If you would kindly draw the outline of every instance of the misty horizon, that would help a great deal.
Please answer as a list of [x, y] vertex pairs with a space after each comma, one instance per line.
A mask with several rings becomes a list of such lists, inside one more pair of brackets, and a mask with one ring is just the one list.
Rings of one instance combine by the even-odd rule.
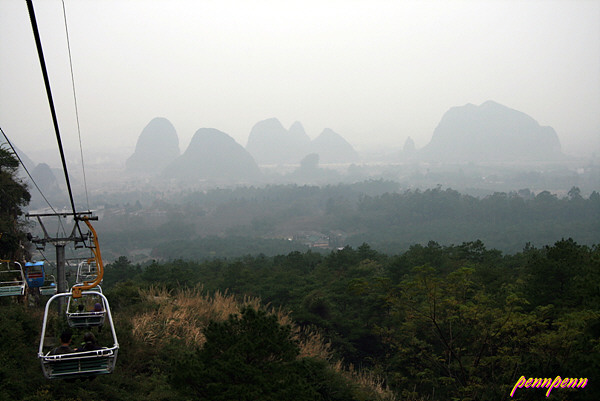
[[[299, 120], [312, 140], [327, 127], [340, 134], [360, 152], [403, 145], [410, 136], [418, 149], [426, 146], [443, 114], [452, 107], [493, 100], [532, 116], [541, 125], [555, 128], [565, 153], [588, 156], [600, 149], [600, 28], [600, 3], [596, 2], [463, 2], [285, 2], [262, 1], [251, 4], [234, 0], [211, 5], [180, 1], [152, 1], [141, 9], [133, 2], [65, 2], [84, 153], [112, 150], [118, 146], [134, 150], [138, 134], [153, 117], [162, 116], [174, 123], [184, 149], [197, 129], [211, 127], [224, 131], [244, 147], [255, 122], [275, 117], [286, 127]], [[56, 148], [43, 84], [25, 4], [16, 0], [0, 2], [0, 124], [7, 134], [25, 153]], [[34, 2], [65, 149], [79, 149], [63, 11], [60, 2]]]
[[[140, 130], [136, 141], [136, 145], [131, 148], [122, 146], [108, 147], [101, 149], [83, 149], [84, 157], [89, 157], [88, 163], [93, 165], [96, 164], [119, 162], [119, 166], [123, 167], [124, 161], [131, 156], [139, 145], [137, 142], [143, 130]], [[373, 145], [366, 147], [355, 146], [350, 144], [361, 156], [359, 163], [366, 163], [381, 160], [379, 161], [387, 160], [388, 155], [402, 153], [405, 140], [401, 143], [390, 145], [380, 144], [379, 146]], [[56, 149], [51, 149], [34, 150], [30, 152], [24, 152], [26, 157], [34, 157], [36, 164], [45, 163], [50, 164], [52, 168], [56, 168], [60, 167], [58, 156]], [[81, 164], [81, 159], [80, 148], [66, 148], [67, 158], [70, 164], [77, 166]], [[560, 142], [561, 148], [566, 157], [584, 159], [597, 157], [595, 149], [588, 149], [589, 153], [584, 156], [580, 154], [570, 154], [564, 151], [564, 148]], [[181, 135], [175, 128], [175, 133], [179, 140], [179, 149], [180, 153], [184, 153], [189, 146], [189, 142], [181, 144]], [[468, 106], [473, 106], [470, 103], [463, 106], [457, 106], [453, 107], [444, 114], [445, 115], [454, 110], [463, 109]], [[423, 146], [415, 146], [415, 151], [420, 151], [425, 149], [431, 144], [431, 140]], [[272, 120], [279, 121], [275, 116], [273, 118], [257, 122], [253, 127], [253, 129], [262, 122]], [[22, 151], [23, 147], [12, 139], [13, 144]], [[302, 121], [295, 121], [293, 125], [303, 126]], [[324, 128], [319, 135], [327, 132], [331, 128]], [[443, 119], [441, 119], [436, 129], [437, 131], [442, 123]], [[300, 161], [299, 161], [286, 164], [298, 165]], [[319, 137], [309, 137], [312, 142]], [[243, 147], [247, 147], [248, 144], [237, 143]], [[482, 104], [495, 103], [492, 101], [488, 101]], [[338, 134], [345, 139], [343, 133], [335, 133]], [[155, 117], [153, 120], [158, 118], [165, 119], [164, 117]], [[288, 130], [291, 126], [282, 128]], [[464, 160], [471, 163], [474, 160]], [[501, 106], [507, 109], [512, 110], [503, 105]], [[54, 164], [50, 161], [54, 158]], [[522, 114], [517, 110], [513, 111]], [[230, 136], [227, 132], [223, 133]], [[167, 117], [166, 120], [170, 122]]]

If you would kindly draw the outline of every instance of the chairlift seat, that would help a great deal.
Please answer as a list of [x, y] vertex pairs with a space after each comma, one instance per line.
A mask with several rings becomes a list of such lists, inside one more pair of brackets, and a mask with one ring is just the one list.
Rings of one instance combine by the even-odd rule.
[[98, 270], [95, 262], [81, 261], [78, 266], [76, 278], [76, 283], [81, 284], [81, 283], [94, 281], [97, 277], [98, 273]]
[[40, 294], [44, 296], [53, 295], [55, 295], [57, 292], [57, 286], [54, 284], [56, 283], [51, 283], [51, 284], [40, 287]]
[[6, 282], [2, 282], [0, 285], [0, 296], [20, 296], [24, 295], [25, 287], [25, 283]]
[[[2, 261], [6, 263], [6, 268], [0, 269], [0, 276], [3, 281], [0, 281], [0, 296], [21, 296], [25, 294], [26, 280], [21, 265], [17, 262]], [[9, 263], [13, 263], [18, 268], [11, 268]]]
[[86, 377], [112, 373], [115, 367], [119, 346], [107, 298], [101, 292], [95, 291], [83, 291], [82, 296], [95, 296], [100, 297], [104, 308], [104, 313], [113, 338], [113, 346], [99, 349], [100, 350], [76, 352], [64, 354], [52, 355], [51, 352], [44, 353], [46, 329], [48, 324], [48, 314], [50, 306], [53, 301], [61, 297], [68, 297], [70, 301], [74, 295], [71, 293], [59, 293], [51, 297], [46, 304], [38, 353], [44, 375], [48, 379], [53, 379]]
[[[102, 306], [102, 310], [98, 311], [86, 311], [68, 312], [73, 309], [71, 303], [74, 298], [69, 298], [67, 305], [67, 311], [66, 313], [68, 325], [73, 328], [85, 328], [103, 326], [106, 314], [106, 305], [103, 299], [98, 299]], [[95, 286], [94, 290], [101, 294], [103, 289], [99, 286]]]
[[40, 294], [44, 296], [50, 295], [51, 296], [56, 294], [57, 292], [57, 286], [55, 277], [53, 275], [49, 275], [46, 279], [43, 286], [40, 287]]
[[41, 357], [42, 367], [45, 377], [49, 379], [81, 377], [112, 373], [116, 362], [118, 347], [113, 347], [92, 351], [76, 352], [57, 355], [52, 355], [48, 354]]
[[105, 316], [105, 311], [99, 311], [97, 312], [87, 312], [67, 313], [67, 317], [68, 325], [73, 328], [83, 328], [101, 326], [104, 324]]

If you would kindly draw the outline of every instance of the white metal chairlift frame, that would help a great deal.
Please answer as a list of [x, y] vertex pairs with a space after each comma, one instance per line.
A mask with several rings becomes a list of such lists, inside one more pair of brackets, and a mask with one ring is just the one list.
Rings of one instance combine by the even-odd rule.
[[43, 350], [50, 303], [56, 299], [63, 297], [72, 297], [73, 293], [60, 293], [52, 296], [46, 304], [43, 322], [41, 337], [38, 352], [38, 358], [40, 359], [44, 376], [48, 379], [84, 377], [95, 375], [112, 373], [115, 367], [119, 346], [113, 321], [109, 306], [108, 301], [104, 295], [97, 291], [84, 291], [82, 295], [99, 295], [103, 300], [114, 343], [112, 347], [107, 347], [94, 351], [75, 352], [65, 354], [51, 355], [49, 350], [45, 355]]
[[[95, 280], [98, 275], [98, 269], [96, 261], [92, 258], [80, 262], [77, 267], [76, 280], [75, 279], [76, 284], [83, 284], [87, 282], [91, 282]], [[87, 271], [83, 271], [86, 266], [88, 267]], [[101, 284], [102, 280], [98, 283]]]
[[[0, 260], [0, 264], [6, 263], [7, 270], [0, 269], [0, 274], [9, 273], [14, 273], [12, 274], [20, 273], [20, 280], [0, 281], [0, 296], [20, 296], [25, 295], [26, 281], [22, 266], [19, 262], [13, 261], [4, 260]], [[10, 269], [10, 262], [18, 265], [19, 269]]]
[[[73, 328], [81, 328], [102, 326], [105, 320], [107, 305], [104, 301], [107, 298], [101, 298], [102, 306], [102, 311], [93, 311], [71, 312], [70, 311], [72, 299], [81, 299], [84, 297], [77, 298], [69, 297], [67, 304], [66, 314], [68, 325]], [[98, 285], [93, 289], [102, 294], [102, 288]], [[82, 295], [89, 293], [89, 292], [83, 292]]]
[[[65, 281], [63, 277], [64, 271], [60, 271], [59, 254], [58, 249], [64, 249], [64, 244], [59, 245], [55, 244], [57, 251], [57, 272], [59, 288], [59, 293], [52, 296], [46, 305], [41, 338], [38, 355], [41, 360], [43, 371], [47, 378], [54, 378], [52, 364], [58, 365], [64, 360], [68, 362], [88, 360], [100, 357], [105, 359], [105, 352], [110, 358], [105, 368], [95, 370], [91, 374], [111, 373], [115, 362], [118, 349], [118, 343], [115, 330], [107, 300], [103, 294], [95, 291], [86, 291], [98, 285], [102, 277], [103, 266], [102, 264], [95, 231], [89, 222], [91, 218], [86, 216], [78, 217], [76, 212], [64, 153], [59, 131], [59, 127], [51, 91], [51, 87], [48, 76], [32, 0], [26, 0], [39, 59], [55, 130], [70, 200], [75, 220], [84, 220], [94, 235], [94, 247], [91, 248], [100, 268], [100, 273], [97, 279], [90, 283], [85, 282], [81, 285], [74, 285], [69, 293], [63, 292]], [[114, 341], [114, 347], [103, 350], [87, 352], [83, 355], [75, 356], [71, 354], [57, 355], [43, 355], [43, 348], [49, 307], [53, 300], [59, 299], [59, 309], [62, 309], [62, 297], [73, 297], [78, 298], [82, 296], [84, 292], [91, 294], [97, 294], [103, 298], [109, 320]], [[61, 376], [76, 376], [81, 375], [81, 371], [70, 372], [64, 369]], [[76, 223], [76, 225], [83, 241], [83, 234]], [[78, 363], [79, 369], [82, 365]], [[78, 241], [73, 236], [73, 240]], [[90, 370], [85, 373], [90, 374]]]

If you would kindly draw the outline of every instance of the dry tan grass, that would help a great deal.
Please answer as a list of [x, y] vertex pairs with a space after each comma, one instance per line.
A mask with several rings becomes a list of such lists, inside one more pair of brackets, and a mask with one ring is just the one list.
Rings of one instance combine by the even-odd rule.
[[378, 400], [383, 401], [396, 401], [397, 397], [385, 384], [381, 378], [371, 372], [365, 371], [357, 371], [352, 364], [346, 367], [344, 367], [341, 361], [336, 361], [333, 365], [334, 370], [338, 372], [359, 385], [361, 387], [372, 391], [378, 395]]
[[[247, 297], [238, 300], [233, 294], [218, 291], [211, 295], [203, 291], [202, 286], [191, 289], [182, 289], [171, 292], [159, 287], [153, 287], [140, 292], [141, 297], [149, 304], [154, 306], [154, 310], [134, 317], [133, 322], [133, 334], [148, 344], [154, 346], [159, 346], [171, 338], [181, 339], [188, 345], [202, 346], [205, 341], [203, 330], [211, 320], [223, 321], [233, 314], [238, 314], [243, 308], [248, 306], [275, 315], [281, 325], [289, 325], [292, 330], [292, 338], [299, 344], [300, 352], [299, 357], [311, 357], [330, 361], [332, 356], [330, 343], [326, 342], [322, 334], [315, 329], [301, 328], [295, 325], [287, 312], [267, 306], [263, 306], [259, 298]], [[344, 368], [339, 361], [332, 365], [333, 369], [361, 387], [377, 394], [379, 400], [393, 401], [396, 399], [393, 393], [385, 387], [382, 380], [369, 373], [356, 371], [352, 366]]]
[[[138, 315], [133, 320], [133, 334], [151, 345], [158, 345], [168, 339], [175, 338], [183, 340], [187, 345], [196, 345], [201, 346], [205, 341], [202, 331], [211, 320], [221, 321], [226, 319], [232, 314], [239, 313], [243, 307], [248, 306], [255, 308], [261, 308], [261, 304], [259, 299], [247, 297], [239, 301], [231, 294], [217, 292], [211, 295], [203, 293], [201, 287], [190, 289], [181, 289], [172, 293], [160, 287], [154, 287], [140, 292], [141, 297], [149, 304], [157, 308], [153, 311]], [[283, 321], [286, 317], [282, 314], [277, 314], [282, 316]]]

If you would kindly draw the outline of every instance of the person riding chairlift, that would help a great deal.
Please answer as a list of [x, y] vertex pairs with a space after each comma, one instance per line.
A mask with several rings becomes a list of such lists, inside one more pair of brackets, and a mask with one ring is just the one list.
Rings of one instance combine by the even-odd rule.
[[57, 347], [50, 353], [51, 355], [55, 355], [71, 353], [75, 352], [75, 350], [71, 348], [72, 333], [69, 331], [63, 331], [60, 337], [61, 345]]
[[92, 351], [102, 349], [102, 347], [98, 345], [97, 341], [93, 333], [91, 332], [86, 332], [84, 335], [84, 342], [81, 347], [78, 348], [77, 351], [78, 352]]

